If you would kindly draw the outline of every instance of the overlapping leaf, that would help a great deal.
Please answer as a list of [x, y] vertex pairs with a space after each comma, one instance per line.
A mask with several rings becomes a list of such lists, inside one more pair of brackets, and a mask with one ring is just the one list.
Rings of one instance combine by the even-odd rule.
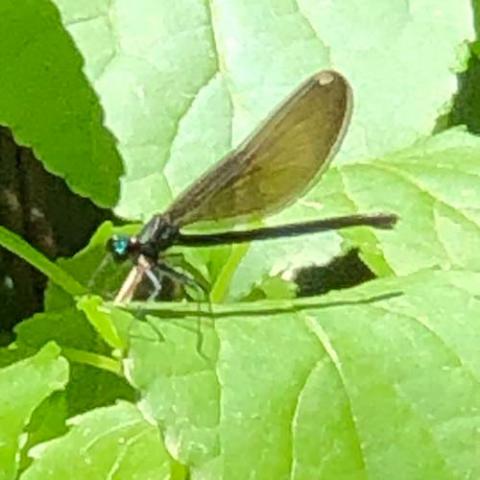
[[168, 321], [163, 315], [174, 315], [176, 310], [152, 312], [148, 323], [135, 322], [128, 368], [133, 382], [142, 394], [142, 410], [164, 426], [166, 444], [202, 478], [242, 479], [249, 476], [265, 479], [413, 478], [452, 479], [478, 475], [480, 464], [478, 455], [479, 423], [477, 412], [480, 399], [480, 359], [478, 351], [480, 302], [474, 295], [480, 276], [464, 272], [440, 273], [424, 272], [407, 278], [378, 281], [350, 291], [304, 301], [250, 304], [242, 311], [240, 307], [217, 307], [214, 322], [190, 309], [190, 316]]

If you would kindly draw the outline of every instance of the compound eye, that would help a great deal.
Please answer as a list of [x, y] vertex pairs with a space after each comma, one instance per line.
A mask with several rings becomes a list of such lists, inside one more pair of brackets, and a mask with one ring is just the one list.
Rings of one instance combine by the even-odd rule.
[[112, 253], [115, 259], [120, 261], [127, 258], [130, 250], [131, 240], [130, 236], [122, 235], [114, 235], [109, 241], [107, 246], [108, 250]]

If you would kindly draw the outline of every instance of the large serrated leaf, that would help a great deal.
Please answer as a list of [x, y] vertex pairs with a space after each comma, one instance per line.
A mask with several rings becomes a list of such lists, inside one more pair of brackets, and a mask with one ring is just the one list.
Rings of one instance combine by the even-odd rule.
[[94, 92], [82, 72], [82, 60], [71, 39], [64, 29], [58, 13], [49, 0], [30, 0], [23, 2], [0, 2], [0, 55], [0, 124], [7, 126], [11, 129], [17, 142], [32, 148], [37, 158], [43, 162], [46, 169], [64, 178], [72, 190], [91, 199], [101, 206], [113, 206], [119, 197], [118, 179], [122, 172], [122, 168], [113, 136], [103, 127], [103, 112]]
[[186, 472], [170, 458], [164, 448], [161, 436], [157, 428], [145, 420], [135, 406], [126, 402], [120, 402], [114, 406], [97, 409], [75, 418], [70, 422], [72, 426], [71, 431], [65, 436], [36, 447], [31, 453], [35, 460], [32, 465], [22, 476], [22, 480], [73, 479], [83, 479], [87, 478], [98, 479], [112, 478], [127, 479], [137, 478], [143, 480], [184, 479]]
[[204, 170], [240, 141], [296, 86], [315, 70], [331, 67], [338, 69], [353, 83], [356, 102], [353, 124], [342, 157], [357, 158], [380, 155], [405, 146], [432, 130], [441, 109], [450, 99], [457, 85], [452, 69], [463, 59], [457, 46], [473, 36], [470, 3], [466, 0], [435, 0], [410, 2], [373, 0], [362, 4], [352, 0], [343, 3], [281, 0], [274, 2], [233, 0], [229, 2], [182, 0], [174, 4], [144, 0], [135, 3], [98, 1], [80, 5], [62, 0], [56, 0], [65, 24], [84, 56], [86, 73], [98, 94], [106, 114], [106, 122], [117, 138], [126, 168], [118, 214], [133, 218], [143, 218], [165, 207], [169, 200]]
[[[480, 358], [477, 346], [480, 336], [480, 301], [473, 295], [480, 280], [479, 274], [464, 272], [424, 272], [404, 278], [376, 281], [352, 290], [302, 301], [248, 304], [213, 307], [214, 319], [204, 312], [200, 327], [197, 323], [202, 314], [181, 306], [149, 311], [148, 323], [134, 322], [128, 364], [129, 377], [142, 394], [141, 408], [164, 427], [166, 444], [182, 463], [189, 464], [200, 478], [325, 479], [361, 478], [376, 479], [441, 479], [474, 478], [480, 474], [479, 450]], [[167, 319], [178, 314], [182, 319]]]
[[34, 356], [15, 363], [0, 370], [0, 476], [2, 480], [16, 479], [22, 444], [21, 438], [34, 410], [52, 393], [65, 387], [68, 379], [68, 365], [65, 359], [59, 356], [60, 349], [51, 342]]
[[[381, 233], [381, 257], [396, 274], [404, 275], [427, 267], [480, 269], [480, 261], [476, 253], [480, 248], [480, 213], [479, 166], [480, 144], [478, 137], [471, 135], [460, 129], [453, 129], [442, 134], [421, 140], [410, 148], [370, 162], [343, 166], [332, 170], [326, 175], [323, 184], [330, 195], [319, 195], [318, 199], [329, 213], [340, 210], [338, 206], [352, 204], [360, 211], [375, 211], [379, 206], [382, 210], [396, 212], [400, 218], [394, 232], [387, 234]], [[362, 238], [352, 231], [343, 235], [355, 244], [362, 243]], [[365, 251], [372, 265], [379, 261], [379, 252], [369, 252], [367, 247]], [[366, 244], [373, 232], [365, 232], [362, 237]], [[336, 189], [339, 182], [343, 185], [343, 193]], [[383, 188], [375, 188], [378, 184]]]

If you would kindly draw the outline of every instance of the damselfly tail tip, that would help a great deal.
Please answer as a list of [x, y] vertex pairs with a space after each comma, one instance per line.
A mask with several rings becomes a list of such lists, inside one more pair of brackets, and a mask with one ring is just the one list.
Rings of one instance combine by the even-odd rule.
[[371, 222], [372, 220], [371, 226], [381, 229], [393, 229], [399, 219], [399, 215], [388, 213], [381, 213], [371, 217]]

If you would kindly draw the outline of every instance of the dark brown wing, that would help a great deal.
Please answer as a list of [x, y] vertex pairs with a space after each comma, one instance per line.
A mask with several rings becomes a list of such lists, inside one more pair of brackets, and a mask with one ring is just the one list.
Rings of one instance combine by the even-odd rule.
[[284, 207], [303, 194], [315, 183], [336, 152], [344, 136], [351, 115], [352, 95], [348, 83], [341, 75], [333, 71], [322, 71], [313, 76], [296, 90], [266, 121], [257, 131], [235, 150], [201, 177], [173, 202], [165, 214], [170, 221], [179, 226], [205, 221], [243, 217], [257, 213], [270, 214]]

